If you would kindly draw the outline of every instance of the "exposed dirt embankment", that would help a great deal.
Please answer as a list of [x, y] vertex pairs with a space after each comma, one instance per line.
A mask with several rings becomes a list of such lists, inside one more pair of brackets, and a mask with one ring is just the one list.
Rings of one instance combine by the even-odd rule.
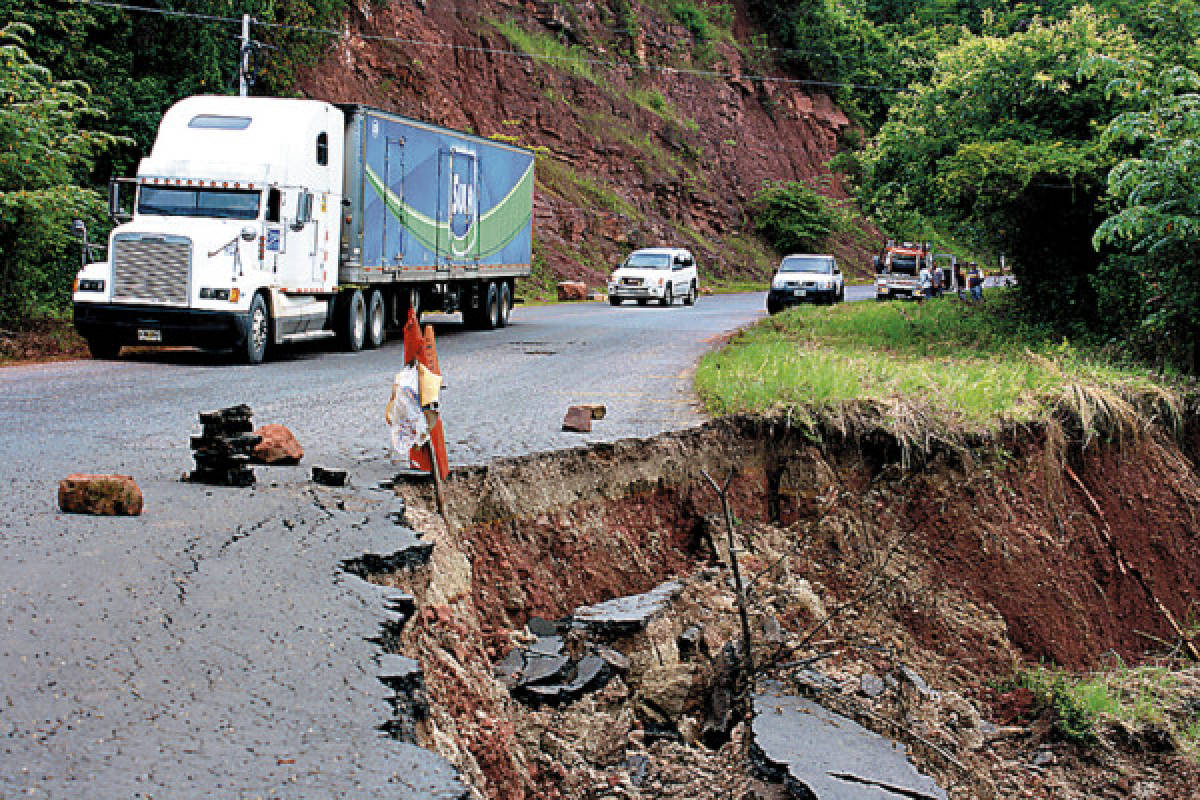
[[[538, 161], [534, 236], [539, 259], [556, 277], [585, 280], [594, 286], [634, 247], [667, 244], [692, 247], [698, 254], [705, 282], [715, 276], [766, 279], [773, 259], [753, 236], [749, 203], [764, 181], [828, 179], [821, 191], [844, 199], [840, 178], [825, 169], [850, 121], [822, 90], [788, 81], [759, 81], [752, 76], [779, 73], [768, 60], [747, 61], [754, 32], [741, 2], [734, 2], [733, 41], [716, 40], [702, 46], [662, 3], [614, 2], [570, 4], [497, 0], [465, 0], [457, 3], [360, 3], [334, 53], [300, 78], [305, 95], [334, 102], [367, 103], [432, 122], [543, 149]], [[830, 242], [845, 269], [867, 271], [873, 235], [843, 233]], [[516, 44], [504, 34], [519, 31], [534, 44]], [[558, 48], [553, 58], [527, 57], [547, 47]]]
[[[780, 423], [726, 420], [697, 430], [498, 462], [453, 475], [447, 487], [448, 527], [432, 514], [413, 513], [437, 544], [429, 568], [385, 578], [416, 593], [421, 611], [402, 639], [403, 650], [423, 662], [433, 710], [424, 737], [462, 767], [481, 794], [493, 798], [704, 796], [703, 782], [718, 781], [742, 798], [755, 780], [738, 766], [744, 725], [712, 736], [731, 654], [721, 648], [738, 634], [719, 502], [701, 470], [721, 482], [734, 469], [730, 492], [743, 571], [749, 581], [756, 661], [768, 672], [793, 675], [797, 662], [819, 665], [836, 685], [913, 666], [939, 692], [937, 701], [873, 700], [877, 722], [893, 713], [897, 736], [917, 748], [918, 760], [957, 797], [1011, 796], [1046, 785], [1046, 770], [1028, 768], [1033, 729], [997, 741], [991, 722], [1011, 722], [1010, 696], [998, 697], [986, 681], [1011, 677], [1015, 660], [1047, 660], [1072, 668], [1093, 667], [1104, 653], [1133, 662], [1174, 642], [1200, 609], [1200, 480], [1194, 462], [1169, 440], [1148, 436], [1122, 446], [1093, 447], [1062, 462], [1035, 432], [1015, 432], [970, 463], [945, 454], [918, 470], [901, 470], [888, 443], [818, 445]], [[531, 637], [524, 626], [534, 616], [557, 620], [579, 606], [650, 589], [669, 577], [681, 577], [686, 589], [663, 619], [644, 631], [607, 642], [631, 662], [605, 690], [562, 708], [527, 708], [492, 676], [492, 665]], [[1170, 752], [1144, 754], [1136, 736], [1093, 757], [1169, 797], [1179, 781], [1196, 779], [1195, 765]], [[1095, 768], [1064, 754], [1056, 762], [1065, 797], [1103, 796]], [[668, 740], [656, 743], [648, 733], [666, 731]], [[568, 647], [583, 646], [571, 632]]]

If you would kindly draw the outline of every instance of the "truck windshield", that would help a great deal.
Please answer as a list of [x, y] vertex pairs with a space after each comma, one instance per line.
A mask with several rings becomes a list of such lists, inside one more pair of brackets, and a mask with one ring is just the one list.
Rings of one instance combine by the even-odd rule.
[[917, 275], [918, 270], [916, 256], [893, 255], [889, 272], [894, 273]]
[[825, 257], [795, 256], [784, 257], [778, 271], [785, 272], [804, 272], [809, 273], [832, 274], [832, 260]]
[[260, 192], [253, 190], [177, 187], [157, 187], [144, 185], [140, 187], [137, 212], [146, 215], [202, 217], [251, 220], [258, 218]]
[[625, 267], [638, 268], [661, 269], [666, 269], [670, 267], [670, 254], [662, 254], [634, 253], [629, 256], [624, 265]]

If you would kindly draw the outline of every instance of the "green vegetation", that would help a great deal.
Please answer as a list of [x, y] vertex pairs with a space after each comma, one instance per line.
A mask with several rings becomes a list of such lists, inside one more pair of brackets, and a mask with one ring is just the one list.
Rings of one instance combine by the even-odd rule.
[[1200, 713], [1193, 704], [1200, 695], [1200, 683], [1192, 673], [1154, 665], [1131, 668], [1118, 664], [1114, 669], [1080, 675], [1043, 667], [1019, 670], [1010, 687], [1022, 687], [1031, 690], [1037, 703], [1053, 714], [1055, 732], [1065, 739], [1086, 745], [1096, 743], [1098, 730], [1105, 721], [1118, 721], [1126, 725], [1151, 726], [1160, 729], [1194, 760], [1200, 761]]
[[771, 246], [781, 253], [810, 252], [820, 251], [825, 241], [835, 228], [838, 216], [829, 201], [808, 184], [798, 182], [768, 183], [755, 194], [752, 202], [755, 212], [754, 230]]
[[786, 413], [800, 424], [810, 424], [816, 411], [857, 414], [888, 426], [920, 448], [928, 445], [927, 435], [942, 438], [997, 429], [1005, 423], [1064, 418], [1085, 439], [1136, 436], [1144, 420], [1154, 419], [1168, 426], [1178, 425], [1180, 400], [1136, 366], [1113, 366], [1113, 355], [1057, 338], [1051, 327], [1030, 325], [1019, 312], [1015, 293], [991, 290], [981, 307], [950, 296], [921, 304], [875, 303], [844, 305], [832, 309], [801, 307], [778, 314], [741, 333], [725, 349], [706, 355], [697, 371], [696, 386], [711, 413]]
[[114, 136], [90, 129], [104, 114], [93, 105], [88, 86], [79, 81], [56, 81], [48, 70], [31, 60], [25, 44], [36, 32], [22, 23], [9, 23], [0, 32], [0, 141], [8, 143], [0, 153], [0, 270], [0, 325], [19, 325], [28, 318], [57, 312], [69, 306], [72, 279], [79, 266], [79, 246], [70, 233], [71, 218], [82, 217], [94, 233], [104, 233], [103, 198], [100, 193], [81, 184], [99, 154], [123, 141]]
[[582, 79], [594, 84], [600, 83], [590, 60], [592, 58], [587, 51], [579, 47], [567, 45], [549, 33], [527, 31], [512, 19], [502, 20], [490, 19], [486, 20], [519, 51], [546, 63], [550, 68]]

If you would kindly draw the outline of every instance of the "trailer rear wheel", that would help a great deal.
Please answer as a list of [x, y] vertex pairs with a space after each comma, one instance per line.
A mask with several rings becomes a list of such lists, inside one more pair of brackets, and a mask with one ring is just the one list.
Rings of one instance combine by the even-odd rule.
[[351, 352], [356, 352], [362, 349], [365, 337], [366, 323], [366, 311], [365, 302], [361, 291], [357, 289], [343, 294], [338, 298], [341, 302], [341, 310], [339, 316], [338, 334], [343, 348]]
[[245, 339], [240, 353], [245, 362], [249, 364], [258, 364], [264, 361], [270, 340], [271, 326], [270, 312], [263, 294], [256, 293], [251, 303]]
[[382, 293], [378, 290], [371, 290], [366, 305], [366, 318], [364, 347], [368, 349], [375, 349], [381, 346], [385, 337], [385, 314]]
[[502, 281], [499, 286], [498, 327], [502, 328], [506, 327], [510, 324], [513, 301], [510, 287], [508, 281]]

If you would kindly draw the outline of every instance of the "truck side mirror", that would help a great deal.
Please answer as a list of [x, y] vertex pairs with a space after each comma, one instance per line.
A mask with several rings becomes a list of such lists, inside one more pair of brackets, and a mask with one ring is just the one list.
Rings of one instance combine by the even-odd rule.
[[121, 183], [132, 183], [132, 181], [125, 179], [111, 179], [109, 182], [109, 215], [114, 221], [119, 223], [128, 221], [132, 219], [132, 213], [124, 211], [121, 206]]
[[299, 230], [311, 221], [312, 204], [313, 196], [310, 192], [305, 191], [298, 194], [296, 215], [292, 227], [295, 230]]
[[71, 231], [72, 235], [85, 241], [87, 236], [87, 230], [86, 225], [82, 219], [77, 218], [72, 220]]

